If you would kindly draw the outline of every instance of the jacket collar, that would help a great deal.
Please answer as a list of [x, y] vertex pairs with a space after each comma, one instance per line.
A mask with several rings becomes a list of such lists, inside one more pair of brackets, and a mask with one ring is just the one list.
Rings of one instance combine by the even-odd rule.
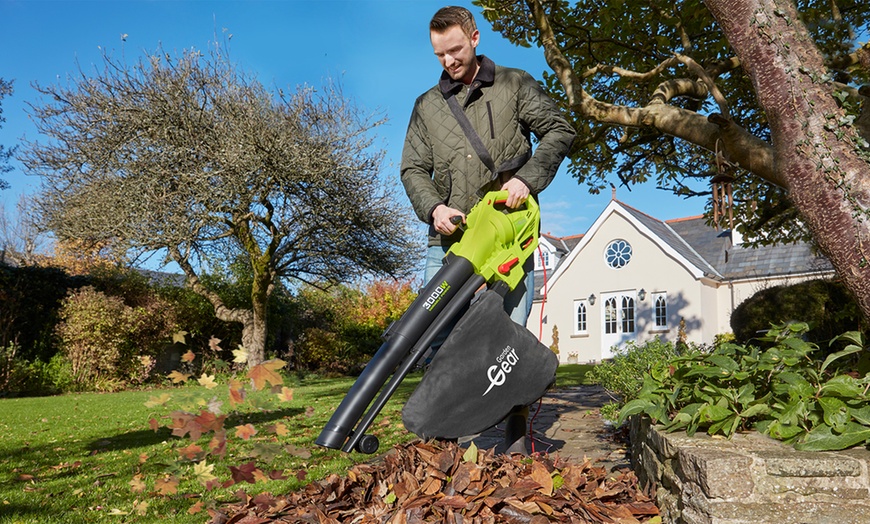
[[[480, 63], [480, 68], [471, 85], [469, 86], [471, 91], [484, 86], [489, 86], [493, 84], [495, 73], [495, 63], [484, 55], [478, 55], [477, 58]], [[439, 83], [440, 90], [445, 98], [455, 95], [463, 86], [463, 82], [452, 79], [446, 71], [442, 71]]]

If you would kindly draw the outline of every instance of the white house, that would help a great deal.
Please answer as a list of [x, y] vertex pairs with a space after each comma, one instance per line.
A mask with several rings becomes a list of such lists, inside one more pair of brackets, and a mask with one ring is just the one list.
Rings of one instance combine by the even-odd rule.
[[807, 244], [778, 245], [755, 248], [743, 247], [730, 231], [720, 231], [707, 225], [702, 216], [660, 221], [613, 198], [585, 234], [562, 239], [543, 234], [540, 243], [542, 254], [536, 262], [536, 285], [539, 289], [527, 326], [546, 345], [552, 345], [554, 331], [557, 327], [560, 363], [601, 361], [612, 356], [611, 348], [631, 340], [642, 342], [657, 337], [676, 342], [682, 325], [687, 342], [712, 343], [715, 335], [730, 332], [730, 315], [737, 305], [759, 290], [776, 285], [832, 276], [834, 272], [828, 260], [813, 253]]

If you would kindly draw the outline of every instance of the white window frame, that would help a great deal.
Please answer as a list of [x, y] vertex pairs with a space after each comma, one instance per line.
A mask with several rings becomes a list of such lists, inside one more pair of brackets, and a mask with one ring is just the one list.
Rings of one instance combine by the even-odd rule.
[[[573, 326], [575, 335], [587, 335], [589, 332], [589, 307], [587, 299], [578, 299], [573, 302]], [[581, 328], [580, 308], [583, 307], [582, 330]]]
[[[667, 292], [653, 292], [651, 296], [652, 314], [653, 320], [652, 324], [655, 331], [664, 331], [669, 329], [668, 322], [668, 309]], [[664, 310], [660, 316], [658, 306], [659, 300], [663, 301]], [[658, 323], [662, 320], [663, 324]]]

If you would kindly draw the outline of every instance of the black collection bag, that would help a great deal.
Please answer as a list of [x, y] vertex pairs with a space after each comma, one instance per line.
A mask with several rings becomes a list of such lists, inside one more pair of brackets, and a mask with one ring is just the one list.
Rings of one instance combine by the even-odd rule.
[[422, 438], [456, 438], [481, 432], [497, 424], [516, 406], [526, 406], [538, 400], [554, 382], [559, 358], [524, 327], [513, 322], [503, 308], [503, 297], [495, 291], [486, 291], [477, 298], [458, 322], [434, 357], [421, 382], [412, 394], [402, 410], [403, 421], [406, 428]]

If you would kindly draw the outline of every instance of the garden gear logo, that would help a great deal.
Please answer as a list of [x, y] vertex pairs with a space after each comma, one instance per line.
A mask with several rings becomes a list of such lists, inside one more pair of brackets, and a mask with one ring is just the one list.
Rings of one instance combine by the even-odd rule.
[[487, 373], [490, 382], [489, 386], [482, 396], [488, 394], [493, 387], [504, 385], [508, 374], [510, 374], [518, 362], [519, 359], [515, 349], [508, 344], [496, 360], [497, 364], [489, 367]]

